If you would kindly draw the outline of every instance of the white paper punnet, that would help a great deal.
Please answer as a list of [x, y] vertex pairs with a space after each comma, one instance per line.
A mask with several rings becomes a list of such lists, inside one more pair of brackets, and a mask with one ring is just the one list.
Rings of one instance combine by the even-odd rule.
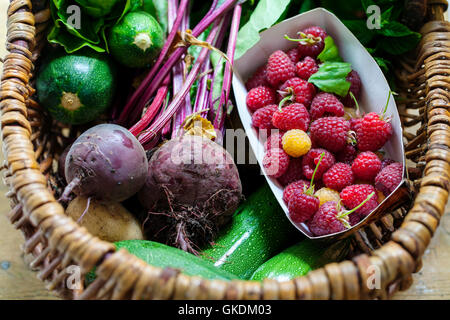
[[[234, 68], [233, 87], [237, 105], [237, 109], [253, 151], [263, 172], [262, 161], [264, 154], [264, 139], [258, 137], [258, 132], [252, 125], [251, 114], [246, 105], [246, 99], [247, 91], [244, 83], [258, 68], [266, 63], [269, 56], [276, 50], [285, 50], [295, 47], [297, 43], [284, 39], [285, 34], [294, 39], [299, 31], [307, 27], [316, 25], [322, 27], [338, 46], [340, 55], [345, 62], [351, 63], [352, 69], [357, 71], [362, 81], [362, 88], [361, 95], [358, 101], [363, 113], [374, 112], [381, 113], [386, 103], [390, 89], [387, 81], [378, 65], [364, 47], [343, 23], [332, 13], [322, 8], [318, 8], [286, 20], [266, 30], [260, 34], [261, 40], [235, 62]], [[390, 116], [393, 129], [393, 135], [383, 148], [387, 157], [401, 163], [405, 166], [401, 123], [394, 99], [390, 98], [386, 114]], [[288, 209], [282, 198], [283, 188], [275, 179], [264, 174], [271, 189], [289, 220]], [[395, 193], [394, 191], [390, 196], [385, 199], [373, 213], [353, 228], [356, 229], [384, 206]], [[297, 228], [310, 238], [322, 238], [328, 236], [318, 237], [312, 236], [305, 224], [299, 224], [293, 223]]]

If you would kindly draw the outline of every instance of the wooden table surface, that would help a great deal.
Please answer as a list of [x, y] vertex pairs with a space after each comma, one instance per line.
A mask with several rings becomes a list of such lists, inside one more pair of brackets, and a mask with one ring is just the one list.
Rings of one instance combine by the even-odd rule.
[[[20, 232], [14, 229], [6, 218], [6, 214], [9, 209], [9, 204], [4, 195], [7, 190], [5, 186], [1, 183], [0, 188], [0, 299], [58, 299], [54, 295], [48, 292], [42, 282], [36, 278], [36, 273], [28, 269], [21, 252], [20, 247], [23, 243], [23, 238]], [[395, 295], [393, 299], [450, 299], [450, 202], [448, 203], [446, 212], [437, 231], [424, 255], [422, 270], [414, 275], [414, 282], [410, 289]], [[4, 48], [6, 11], [8, 0], [0, 0], [0, 57], [4, 56], [5, 52]], [[0, 153], [0, 163], [4, 160]]]

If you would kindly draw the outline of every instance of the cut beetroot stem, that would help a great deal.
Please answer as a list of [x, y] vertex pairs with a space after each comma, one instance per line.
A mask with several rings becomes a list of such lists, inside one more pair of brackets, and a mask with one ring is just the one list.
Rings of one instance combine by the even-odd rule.
[[[162, 116], [155, 120], [155, 121], [146, 132], [139, 136], [139, 142], [143, 145], [155, 138], [166, 125], [171, 118], [179, 108], [185, 97], [189, 92], [190, 88], [195, 81], [199, 73], [202, 64], [206, 58], [208, 53], [209, 49], [203, 48], [200, 53], [196, 63], [195, 63], [187, 77], [181, 89], [173, 99]], [[215, 23], [206, 41], [210, 44], [216, 36], [219, 28], [219, 24]]]
[[242, 9], [241, 4], [237, 4], [234, 9], [229, 38], [228, 44], [227, 55], [230, 61], [227, 61], [224, 73], [224, 77], [221, 96], [219, 105], [214, 122], [214, 127], [219, 130], [222, 130], [223, 128], [226, 116], [231, 86], [232, 72], [232, 66], [234, 62], [234, 57], [236, 45], [238, 30], [239, 32], [239, 27]]
[[131, 128], [129, 130], [135, 137], [146, 128], [148, 127], [151, 122], [155, 117], [163, 104], [168, 92], [169, 77], [166, 77], [162, 87], [159, 88], [155, 97], [153, 101], [142, 118]]

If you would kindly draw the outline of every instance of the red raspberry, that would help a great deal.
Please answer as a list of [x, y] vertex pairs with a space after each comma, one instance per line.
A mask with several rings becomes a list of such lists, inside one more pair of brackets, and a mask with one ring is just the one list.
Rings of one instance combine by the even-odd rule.
[[310, 110], [311, 117], [313, 121], [319, 118], [324, 117], [328, 117], [333, 116], [340, 117], [344, 116], [344, 107], [337, 97], [329, 93], [323, 92], [316, 95], [312, 101], [311, 105]]
[[372, 182], [375, 177], [381, 169], [381, 161], [375, 153], [369, 151], [363, 152], [359, 154], [353, 162], [351, 168], [356, 178], [367, 181]]
[[387, 158], [384, 158], [381, 162], [381, 170], [388, 166], [389, 165], [395, 163], [395, 161], [391, 159]]
[[321, 53], [324, 47], [324, 40], [327, 36], [327, 33], [321, 28], [317, 26], [313, 26], [305, 29], [301, 31], [301, 35], [300, 39], [304, 39], [303, 41], [299, 41], [298, 49], [301, 57], [311, 56], [309, 57], [315, 58]]
[[294, 103], [289, 105], [274, 113], [272, 120], [274, 126], [280, 130], [287, 131], [293, 129], [298, 129], [302, 130], [306, 132], [308, 129], [310, 120], [308, 111], [302, 104]]
[[251, 111], [255, 111], [260, 108], [276, 103], [276, 96], [274, 90], [268, 87], [261, 86], [252, 89], [247, 93], [246, 102], [247, 106]]
[[307, 109], [309, 107], [316, 93], [315, 85], [299, 78], [295, 77], [288, 80], [279, 88], [282, 93], [282, 98], [289, 97], [290, 101], [299, 103], [303, 104]]
[[359, 150], [364, 151], [372, 151], [374, 152], [383, 147], [385, 143], [389, 140], [391, 136], [393, 131], [392, 126], [389, 122], [384, 120], [375, 112], [372, 112], [367, 114], [362, 118], [360, 126], [356, 132], [357, 146]]
[[[347, 75], [346, 80], [350, 82], [351, 84], [349, 91], [350, 93], [351, 91], [357, 100], [358, 100], [360, 96], [361, 88], [361, 82], [360, 78], [358, 74], [355, 70], [353, 70]], [[351, 97], [349, 93], [342, 99], [342, 103], [347, 107], [355, 107], [355, 103], [352, 97]]]
[[312, 74], [316, 73], [318, 71], [318, 67], [316, 61], [312, 58], [308, 56], [301, 61], [296, 64], [296, 72], [298, 76], [299, 77], [304, 80], [308, 80]]
[[334, 157], [331, 153], [326, 150], [322, 149], [312, 149], [302, 158], [303, 170], [303, 174], [307, 179], [311, 179], [314, 171], [320, 159], [322, 153], [325, 153], [322, 159], [314, 177], [315, 180], [320, 180], [325, 172], [334, 165], [335, 161]]
[[357, 154], [355, 147], [352, 147], [354, 146], [348, 144], [348, 145], [345, 146], [345, 148], [336, 154], [336, 161], [339, 162], [341, 162], [350, 165], [352, 164]]
[[298, 190], [302, 192], [309, 187], [309, 182], [304, 180], [299, 180], [294, 182], [293, 182], [286, 186], [283, 192], [283, 199], [286, 204], [288, 204], [291, 197], [294, 193], [294, 192]]
[[249, 91], [254, 88], [261, 86], [269, 86], [266, 75], [267, 74], [266, 65], [264, 65], [257, 69], [255, 73], [247, 80], [246, 85], [247, 90]]
[[341, 191], [344, 188], [354, 183], [354, 178], [352, 169], [349, 165], [342, 163], [337, 163], [332, 166], [329, 170], [324, 173], [322, 179], [326, 187], [337, 191]]
[[284, 134], [284, 132], [280, 131], [277, 130], [277, 131], [271, 134], [267, 139], [264, 146], [265, 150], [268, 150], [272, 148], [278, 148], [282, 149], [282, 138]]
[[278, 110], [278, 106], [276, 105], [268, 105], [268, 106], [258, 109], [253, 113], [252, 118], [252, 123], [254, 127], [261, 129], [270, 129], [274, 128], [272, 121], [273, 114]]
[[322, 205], [314, 216], [308, 224], [310, 231], [316, 236], [321, 236], [340, 232], [346, 230], [346, 223], [344, 222], [349, 219], [346, 217], [342, 217], [342, 212], [337, 202], [333, 201], [329, 201]]
[[291, 158], [290, 161], [287, 171], [280, 177], [278, 179], [281, 185], [286, 186], [295, 181], [297, 181], [303, 177], [302, 164], [301, 158]]
[[403, 178], [403, 164], [395, 162], [397, 163], [390, 164], [379, 172], [375, 179], [375, 185], [376, 189], [381, 191], [386, 196], [390, 195], [401, 182]]
[[300, 59], [300, 55], [298, 51], [298, 50], [297, 46], [296, 48], [289, 49], [286, 53], [293, 63], [296, 64]]
[[305, 222], [314, 216], [318, 209], [319, 209], [320, 201], [318, 197], [311, 195], [309, 195], [300, 190], [296, 190], [289, 199], [288, 206], [289, 215], [292, 221], [296, 223], [301, 223]]
[[372, 185], [364, 184], [360, 184], [356, 185], [352, 185], [345, 188], [341, 191], [340, 195], [342, 202], [347, 208], [352, 209], [356, 207], [361, 203], [373, 192], [376, 193], [371, 197], [369, 201], [365, 203], [362, 207], [355, 211], [355, 212], [361, 216], [366, 216], [372, 212], [378, 205], [378, 197], [374, 187]]
[[278, 87], [282, 83], [295, 76], [295, 65], [287, 55], [282, 50], [276, 51], [269, 57], [267, 67], [267, 79], [270, 84], [274, 87]]
[[362, 120], [362, 118], [351, 118], [348, 120], [350, 123], [350, 127], [352, 131], [357, 132], [361, 126]]
[[327, 117], [323, 118], [319, 118], [312, 123], [310, 129], [312, 141], [313, 139], [317, 145], [336, 153], [342, 150], [346, 147], [348, 139], [349, 139], [350, 123], [342, 117]]
[[263, 159], [263, 166], [267, 175], [277, 178], [283, 175], [287, 170], [289, 165], [290, 159], [288, 155], [282, 149], [276, 148], [272, 148], [267, 151]]

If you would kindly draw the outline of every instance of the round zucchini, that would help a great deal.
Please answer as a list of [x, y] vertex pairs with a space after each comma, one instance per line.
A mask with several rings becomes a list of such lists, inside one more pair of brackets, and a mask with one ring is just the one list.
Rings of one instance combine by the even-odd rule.
[[126, 14], [120, 22], [111, 28], [108, 37], [108, 44], [111, 53], [117, 61], [126, 66], [133, 68], [144, 67], [152, 62], [158, 55], [164, 44], [164, 32], [154, 17], [149, 13], [142, 11], [135, 11]]
[[61, 122], [71, 124], [81, 124], [89, 122], [97, 118], [102, 113], [111, 106], [116, 88], [116, 68], [108, 57], [88, 50], [82, 50], [74, 54], [68, 55], [61, 51], [56, 52], [50, 55], [49, 59], [43, 64], [39, 71], [36, 82], [37, 93], [39, 101], [55, 119]]

